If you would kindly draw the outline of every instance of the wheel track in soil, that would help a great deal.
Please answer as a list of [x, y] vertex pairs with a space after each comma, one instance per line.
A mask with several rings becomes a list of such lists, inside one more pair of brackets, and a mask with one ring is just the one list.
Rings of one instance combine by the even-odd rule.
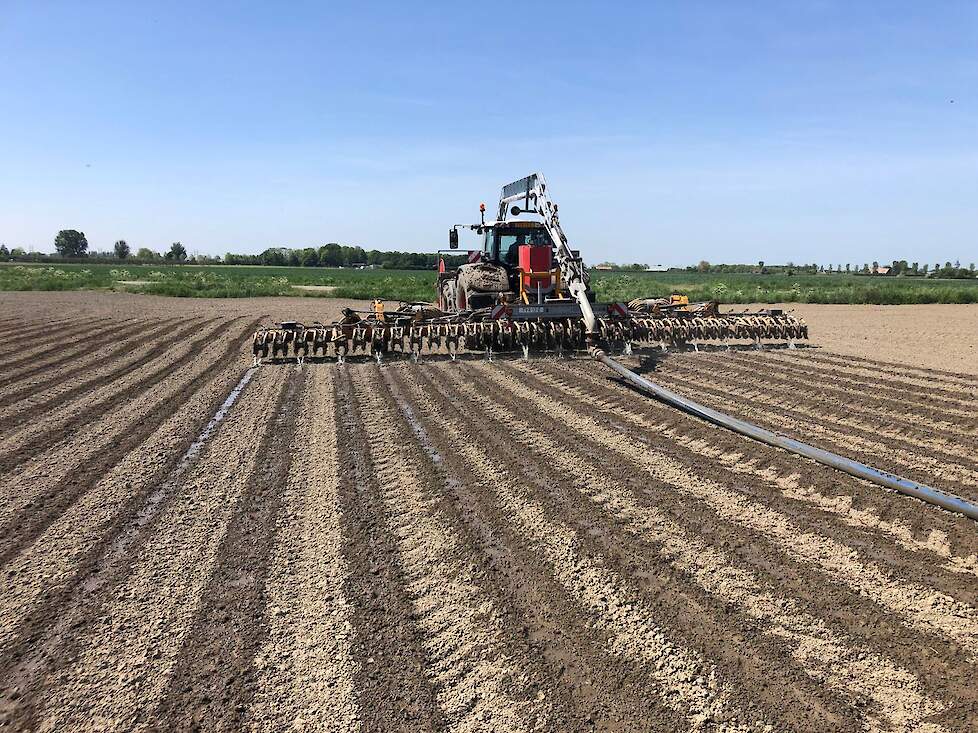
[[[147, 364], [190, 334], [207, 325], [206, 322], [173, 332], [169, 337], [160, 339], [153, 335], [142, 337], [133, 343], [124, 345], [107, 355], [105, 364], [112, 367], [107, 371], [97, 370], [91, 377], [39, 401], [26, 405], [16, 403], [4, 410], [0, 417], [0, 426], [6, 431], [14, 429], [28, 421], [34, 421], [45, 416], [79, 396], [87, 394], [114, 381], [118, 378]], [[42, 390], [28, 388], [32, 396], [43, 394]], [[127, 360], [123, 357], [129, 353], [133, 359]], [[51, 381], [63, 379], [56, 374]], [[115, 359], [121, 362], [116, 366]]]
[[41, 327], [20, 333], [17, 341], [8, 340], [0, 356], [18, 355], [3, 362], [6, 369], [12, 371], [23, 365], [34, 361], [58, 358], [58, 350], [62, 348], [74, 348], [84, 343], [86, 339], [99, 336], [102, 332], [123, 330], [134, 325], [135, 319], [118, 320], [103, 318], [82, 320], [61, 326], [51, 328]]
[[[134, 450], [118, 445], [106, 454], [89, 459], [75, 470], [79, 481], [70, 488], [71, 496], [59, 496], [58, 517], [43, 515], [32, 517], [23, 534], [15, 534], [6, 545], [9, 555], [18, 558], [7, 563], [8, 577], [18, 577], [17, 594], [9, 593], [0, 606], [2, 618], [14, 620], [3, 635], [9, 654], [0, 656], [0, 670], [10, 664], [49, 622], [95, 571], [128, 521], [153, 494], [154, 488], [174, 467], [241, 375], [232, 365], [241, 355], [243, 344], [250, 334], [246, 332], [228, 344], [219, 358], [180, 387], [183, 401], [165, 398], [138, 430], [127, 433]], [[58, 529], [46, 544], [50, 551], [31, 545], [31, 537], [39, 541], [47, 537], [39, 532]], [[174, 438], [166, 428], [171, 423], [185, 426]], [[102, 494], [87, 501], [88, 494], [107, 482]], [[43, 573], [45, 580], [31, 582], [31, 573]], [[61, 520], [70, 512], [79, 515], [66, 522]], [[139, 543], [145, 538], [146, 528], [140, 526]], [[10, 547], [20, 547], [22, 555], [11, 552]], [[138, 472], [138, 480], [131, 479], [133, 472]], [[228, 387], [214, 389], [220, 383]]]
[[[569, 689], [577, 706], [587, 716], [578, 729], [643, 730], [679, 730], [710, 718], [726, 717], [725, 690], [682, 649], [671, 644], [632, 604], [635, 593], [615, 587], [613, 572], [578, 554], [566, 526], [550, 524], [536, 503], [527, 514], [522, 494], [531, 488], [525, 482], [513, 489], [513, 473], [503, 462], [470, 444], [454, 441], [447, 436], [471, 433], [471, 429], [458, 418], [459, 406], [423, 369], [392, 373], [394, 381], [411, 380], [396, 387], [397, 391], [410, 392], [416, 419], [454, 477], [454, 504], [463, 508], [462, 520], [474, 529], [487, 550], [492, 568], [507, 580], [499, 586], [509, 589], [528, 629], [531, 640], [543, 646], [542, 655], [548, 664], [559, 666], [554, 678]], [[719, 724], [708, 726], [720, 730], [739, 730], [742, 726]]]
[[961, 380], [948, 381], [948, 377], [903, 374], [877, 369], [871, 366], [862, 367], [851, 363], [848, 358], [806, 353], [797, 354], [768, 351], [772, 361], [785, 363], [794, 366], [816, 365], [827, 374], [840, 378], [863, 383], [871, 387], [881, 387], [900, 390], [912, 394], [919, 389], [925, 389], [932, 393], [932, 399], [960, 407], [969, 407], [971, 401], [978, 396], [978, 379], [960, 374]]
[[[157, 410], [173, 394], [179, 394], [181, 386], [208, 369], [227, 362], [226, 348], [230, 333], [207, 344], [179, 369], [168, 373], [150, 389], [131, 395], [128, 400], [83, 429], [84, 440], [79, 441], [75, 435], [66, 435], [46, 452], [35, 456], [31, 455], [12, 472], [0, 475], [0, 516], [40, 507], [34, 503], [60, 481], [68, 479], [74, 471], [87, 464], [102, 451], [106, 450], [127, 431], [137, 430], [142, 417]], [[42, 418], [4, 437], [13, 446], [30, 442], [32, 437], [47, 434], [55, 435], [74, 418], [84, 418], [87, 409], [128, 390], [158, 368], [154, 362], [127, 374], [116, 383], [109, 383], [65, 405], [56, 413]], [[176, 361], [191, 352], [186, 344], [167, 353], [167, 358]], [[244, 336], [239, 335], [232, 343], [243, 343]], [[126, 428], [121, 423], [119, 417], [125, 418]]]
[[211, 601], [206, 592], [212, 578], [220, 572], [219, 549], [230, 531], [231, 523], [259, 463], [252, 441], [272, 428], [269, 418], [288, 376], [282, 372], [257, 377], [227, 415], [196, 458], [169, 471], [134, 510], [122, 517], [127, 528], [108, 544], [114, 547], [85, 581], [92, 589], [78, 592], [61, 606], [69, 616], [70, 632], [46, 642], [56, 653], [33, 683], [31, 705], [19, 713], [47, 729], [70, 730], [87, 720], [102, 720], [107, 728], [174, 729], [154, 718], [153, 712], [174, 675], [174, 670], [201, 607]]
[[[18, 384], [29, 383], [19, 389], [6, 392], [0, 399], [0, 408], [7, 408], [30, 397], [48, 394], [52, 388], [56, 389], [64, 385], [70, 389], [77, 380], [73, 376], [96, 376], [116, 359], [140, 348], [158, 338], [169, 329], [185, 321], [181, 319], [175, 319], [155, 324], [155, 328], [147, 329], [143, 323], [122, 335], [108, 340], [93, 351], [85, 351], [82, 356], [70, 360], [70, 368], [30, 381], [40, 373], [50, 371], [51, 366], [43, 367], [18, 379]], [[16, 405], [23, 410], [29, 405]], [[66, 379], [66, 372], [70, 371], [71, 375]], [[119, 346], [112, 347], [115, 342]]]
[[586, 616], [579, 611], [579, 601], [542, 566], [537, 553], [523, 535], [511, 528], [508, 507], [501, 505], [480, 477], [471, 485], [471, 466], [466, 455], [460, 452], [446, 430], [467, 430], [457, 422], [457, 407], [449, 403], [442, 408], [444, 398], [422, 372], [392, 370], [388, 373], [397, 404], [413, 415], [412, 426], [434, 465], [443, 475], [442, 507], [468, 539], [488, 576], [481, 586], [498, 598], [497, 608], [508, 610], [509, 624], [516, 631], [509, 637], [519, 656], [529, 655], [525, 673], [539, 691], [537, 697], [547, 701], [555, 716], [564, 716], [570, 729], [647, 730], [651, 728], [674, 730], [683, 726], [676, 713], [657, 701], [658, 694], [638, 668], [620, 665], [617, 658], [607, 653], [609, 637], [588, 623]]
[[[625, 443], [617, 433], [589, 416], [580, 415], [564, 405], [551, 402], [553, 418], [564, 420], [575, 438], [583, 443], [595, 442], [603, 449], [630, 459], [642, 467], [646, 473], [661, 480], [681, 493], [705, 502], [725, 520], [742, 526], [752, 534], [768, 539], [791, 560], [818, 569], [824, 577], [849, 588], [860, 596], [871, 599], [920, 633], [934, 634], [960, 646], [961, 650], [971, 650], [978, 639], [978, 612], [971, 606], [932, 589], [894, 579], [885, 569], [872, 562], [864, 562], [859, 551], [812, 531], [806, 531], [783, 513], [758, 503], [745, 494], [709, 477], [691, 477], [687, 466], [658, 450]], [[514, 367], [503, 364], [503, 369], [511, 372], [501, 375], [480, 367], [474, 368], [507, 395], [520, 395], [530, 403], [541, 398], [542, 393], [528, 386], [512, 375]]]
[[[775, 390], [789, 390], [793, 399], [804, 388], [811, 390], [808, 394], [819, 394], [822, 406], [832, 410], [853, 411], [862, 417], [878, 417], [898, 423], [904, 428], [929, 438], [938, 437], [945, 433], [951, 433], [963, 438], [975, 438], [978, 434], [978, 412], [943, 407], [938, 409], [932, 405], [926, 406], [904, 399], [890, 399], [879, 391], [869, 394], [854, 392], [852, 386], [840, 385], [838, 380], [821, 373], [816, 369], [767, 369], [764, 360], [745, 360], [737, 356], [715, 358], [709, 354], [706, 358], [699, 357], [663, 364], [664, 372], [693, 370], [707, 376], [718, 373], [737, 378], [738, 382], [771, 393]], [[949, 422], [946, 417], [957, 418]]]
[[482, 727], [514, 731], [530, 730], [530, 720], [551, 730], [557, 724], [547, 706], [540, 704], [529, 685], [518, 682], [528, 659], [514, 657], [503, 640], [506, 630], [499, 609], [472, 578], [471, 570], [477, 566], [474, 558], [466, 554], [451, 522], [439, 509], [438, 492], [429, 489], [438, 478], [432, 476], [431, 463], [404, 422], [405, 416], [397, 406], [392, 404], [380, 370], [367, 367], [349, 370], [360, 399], [365, 431], [370, 437], [370, 453], [386, 508], [387, 532], [394, 538], [416, 620], [423, 633], [423, 646], [430, 662], [425, 671], [434, 690], [447, 728], [469, 730]]
[[[777, 692], [792, 688], [792, 676], [779, 680], [784, 658], [795, 662], [787, 671], [799, 666], [811, 679], [809, 695], [818, 695], [824, 682], [854, 706], [843, 719], [847, 728], [855, 724], [854, 712], [867, 704], [878, 709], [885, 726], [905, 727], [940, 710], [942, 706], [924, 694], [912, 674], [847, 634], [834, 631], [830, 625], [804, 608], [804, 604], [780, 596], [778, 578], [765, 578], [734, 565], [722, 551], [699, 540], [651, 503], [639, 503], [633, 488], [623, 488], [621, 480], [606, 479], [609, 464], [587, 458], [592, 451], [580, 452], [552, 439], [535, 427], [512, 437], [529, 453], [538, 453], [528, 464], [538, 465], [550, 457], [558, 476], [580, 477], [571, 490], [593, 503], [600, 519], [590, 530], [612, 538], [625, 532], [627, 540], [618, 539], [605, 552], [629, 552], [637, 564], [650, 555], [661, 555], [677, 573], [672, 582], [677, 587], [700, 587], [710, 599], [699, 604], [712, 607], [719, 629], [702, 628], [697, 635], [722, 637], [735, 632], [748, 634], [756, 622], [763, 624], [766, 633], [783, 642], [788, 648], [765, 649], [763, 644], [745, 645], [737, 655], [762, 659], [751, 687], [764, 690], [770, 681]], [[542, 403], [534, 403], [522, 411], [531, 426], [545, 424]], [[512, 407], [496, 405], [492, 408], [502, 423], [511, 423], [516, 416], [511, 410], [530, 403], [522, 401]], [[735, 663], [730, 670], [741, 687], [749, 677]], [[788, 706], [817, 707], [803, 697]], [[793, 720], [788, 727], [808, 727], [817, 723]], [[752, 697], [764, 694], [750, 688]], [[558, 478], [549, 478], [545, 484], [552, 485]]]
[[[43, 428], [35, 435], [23, 441], [17, 436], [8, 436], [8, 441], [15, 444], [13, 448], [0, 454], [0, 472], [6, 473], [37, 456], [45, 453], [60, 443], [68, 440], [79, 431], [139, 394], [148, 390], [166, 378], [169, 373], [177, 371], [194, 358], [199, 350], [218, 337], [223, 328], [230, 330], [239, 319], [229, 322], [223, 321], [203, 335], [192, 340], [188, 343], [184, 353], [141, 376], [130, 386], [116, 392], [112, 392], [73, 415], [67, 416], [62, 423]], [[156, 346], [141, 357], [139, 366], [146, 366], [167, 351], [165, 343]], [[197, 331], [200, 326], [195, 324], [181, 330], [181, 337]], [[131, 367], [128, 371], [132, 372], [138, 367]]]
[[[853, 367], [881, 373], [897, 375], [917, 375], [916, 378], [932, 381], [941, 380], [946, 380], [951, 383], [978, 389], [978, 375], [915, 366], [875, 360], [864, 357], [848, 355], [830, 351], [817, 350], [811, 353], [811, 359], [818, 361], [837, 364], [844, 367]], [[795, 355], [803, 358], [807, 358], [808, 351], [805, 356]]]
[[295, 397], [304, 390], [307, 372], [301, 371], [286, 375], [264, 430], [264, 434], [255, 453], [257, 461], [243, 492], [235, 501], [226, 532], [217, 549], [214, 567], [195, 613], [193, 624], [174, 663], [174, 673], [159, 705], [152, 716], [162, 729], [176, 730], [199, 726], [208, 729], [242, 729], [247, 722], [245, 715], [255, 693], [254, 657], [266, 639], [268, 626], [265, 583], [276, 538], [278, 518], [282, 508], [282, 486], [286, 483], [291, 467], [296, 429]]
[[[972, 469], [978, 483], [978, 460], [962, 443], [973, 436], [959, 435], [953, 441], [937, 434], [938, 430], [916, 423], [906, 422], [905, 417], [877, 408], [868, 412], [860, 406], [858, 399], [847, 405], [836, 405], [799, 391], [796, 383], [794, 391], [786, 395], [782, 392], [773, 392], [765, 381], [766, 375], [757, 373], [756, 366], [752, 377], [744, 378], [732, 370], [691, 363], [678, 370], [668, 369], [656, 370], [655, 374], [662, 380], [681, 379], [687, 382], [692, 381], [706, 388], [742, 398], [744, 404], [760, 403], [767, 406], [782, 406], [790, 403], [790, 414], [805, 414], [823, 423], [840, 425], [850, 430], [851, 434], [871, 439], [878, 436], [887, 438], [890, 443], [911, 450], [916, 447], [927, 448], [934, 455]], [[900, 421], [899, 425], [889, 426], [886, 419]], [[873, 420], [873, 411], [878, 418], [875, 424], [866, 420]]]
[[[741, 399], [734, 399], [727, 394], [738, 395], [737, 388], [731, 387], [725, 391], [685, 377], [664, 374], [656, 376], [660, 383], [716, 409], [776, 431], [787, 432], [795, 438], [836, 453], [841, 453], [879, 468], [895, 470], [909, 478], [945, 489], [966, 498], [975, 498], [978, 493], [978, 471], [960, 463], [956, 456], [951, 459], [929, 452], [921, 453], [914, 450], [912, 446], [897, 448], [870, 437], [865, 437], [833, 427], [806, 413], [776, 404], [769, 404], [759, 399], [760, 405], [746, 403]], [[871, 432], [864, 428], [860, 432]]]
[[361, 664], [354, 686], [365, 730], [441, 730], [446, 725], [438, 707], [437, 694], [424, 674], [429, 663], [423, 649], [423, 633], [413, 616], [410, 596], [405, 586], [405, 572], [399, 561], [394, 541], [385, 530], [385, 509], [375, 469], [368, 449], [369, 437], [364, 426], [361, 401], [346, 369], [340, 368], [336, 380], [336, 415], [339, 463], [347, 469], [339, 484], [339, 511], [341, 519], [341, 553], [350, 573], [344, 579], [343, 593], [352, 610], [353, 653]]
[[[801, 383], [819, 386], [826, 380], [831, 380], [836, 389], [853, 397], [872, 395], [872, 399], [884, 402], [899, 410], [908, 407], [927, 413], [968, 417], [974, 416], [973, 401], [959, 395], [955, 398], [940, 395], [941, 385], [936, 382], [927, 382], [908, 390], [904, 383], [894, 383], [891, 378], [878, 374], [868, 377], [860, 377], [854, 372], [842, 371], [824, 363], [812, 360], [798, 361], [779, 353], [766, 351], [758, 353], [729, 352], [725, 355], [735, 364], [757, 367], [759, 363], [763, 365], [764, 374], [785, 375], [792, 380], [796, 379]], [[722, 362], [724, 357], [719, 354], [709, 354], [710, 358]], [[888, 396], [898, 392], [899, 397]]]
[[[767, 490], [774, 490], [784, 496], [793, 515], [817, 512], [819, 520], [839, 523], [861, 531], [863, 546], [871, 546], [875, 537], [882, 533], [914, 554], [898, 567], [902, 570], [920, 566], [922, 559], [917, 553], [932, 554], [944, 562], [943, 571], [978, 576], [978, 544], [975, 540], [973, 523], [964, 518], [934, 509], [899, 494], [825, 469], [819, 465], [690, 419], [673, 409], [642, 397], [636, 401], [637, 393], [604, 373], [598, 374], [593, 363], [526, 365], [526, 372], [590, 408], [601, 411], [623, 438], [648, 443], [651, 437], [665, 436], [688, 452], [676, 456], [692, 466], [706, 460], [761, 483], [766, 488], [752, 494], [765, 500]], [[928, 560], [929, 574], [933, 577], [933, 567]]]
[[[97, 452], [93, 460], [83, 463], [45, 492], [33, 498], [28, 504], [8, 518], [0, 527], [0, 567], [4, 566], [28, 546], [49, 527], [112, 466], [121, 461], [160, 426], [174, 410], [172, 399], [164, 398], [157, 402], [148, 414], [139, 416], [134, 423], [122, 428], [107, 448]], [[213, 371], [213, 367], [205, 369], [181, 385], [180, 392], [190, 397], [206, 384]], [[217, 365], [226, 363], [239, 355], [247, 335], [247, 331], [230, 342], [218, 357]], [[151, 390], [153, 383], [143, 384], [143, 391]], [[190, 360], [181, 358], [177, 361], [182, 364]], [[191, 349], [191, 356], [197, 356], [196, 349]]]

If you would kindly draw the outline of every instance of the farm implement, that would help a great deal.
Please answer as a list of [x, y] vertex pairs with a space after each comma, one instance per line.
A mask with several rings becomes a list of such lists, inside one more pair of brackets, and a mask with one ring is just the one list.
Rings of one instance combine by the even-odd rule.
[[701, 405], [634, 373], [609, 355], [616, 351], [631, 355], [634, 344], [668, 346], [737, 340], [786, 342], [792, 348], [795, 341], [809, 338], [805, 321], [773, 308], [750, 312], [721, 312], [716, 302], [690, 303], [685, 296], [635, 299], [627, 303], [597, 303], [580, 253], [570, 249], [542, 174], [533, 174], [502, 187], [496, 219], [485, 221], [485, 204], [480, 205], [480, 223], [454, 226], [449, 230], [449, 251], [459, 249], [459, 227], [467, 226], [481, 237], [481, 249], [470, 252], [466, 263], [450, 270], [442, 257], [437, 278], [435, 303], [402, 303], [391, 311], [378, 299], [368, 311], [345, 309], [341, 320], [329, 324], [285, 322], [256, 330], [253, 341], [254, 366], [266, 359], [322, 357], [334, 356], [341, 363], [351, 354], [368, 354], [380, 362], [386, 353], [408, 354], [417, 361], [425, 351], [446, 351], [453, 360], [460, 350], [482, 352], [490, 361], [496, 352], [557, 353], [584, 351], [607, 366], [633, 388], [708, 422], [952, 511], [978, 520], [978, 505], [939, 490], [801, 442]]
[[434, 303], [403, 303], [389, 311], [379, 299], [369, 311], [344, 310], [341, 320], [329, 323], [284, 322], [257, 330], [253, 340], [254, 363], [266, 359], [334, 356], [341, 362], [350, 354], [368, 354], [380, 361], [385, 354], [400, 353], [419, 358], [424, 351], [446, 351], [452, 359], [461, 351], [484, 352], [489, 359], [496, 352], [557, 353], [594, 350], [599, 347], [630, 354], [634, 345], [671, 346], [736, 340], [789, 342], [808, 338], [805, 322], [777, 309], [721, 313], [717, 302], [690, 303], [685, 296], [635, 299], [629, 302], [596, 303], [589, 276], [578, 252], [570, 249], [542, 174], [534, 174], [502, 187], [496, 220], [486, 221], [484, 203], [479, 224], [453, 226], [449, 232], [449, 251], [459, 249], [459, 227], [473, 229], [481, 239], [481, 249], [470, 252], [468, 262], [450, 270], [441, 259]]

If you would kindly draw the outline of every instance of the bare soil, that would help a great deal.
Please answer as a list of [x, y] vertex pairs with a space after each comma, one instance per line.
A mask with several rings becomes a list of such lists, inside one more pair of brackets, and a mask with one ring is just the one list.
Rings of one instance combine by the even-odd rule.
[[[634, 393], [598, 364], [585, 359], [478, 359], [265, 365], [259, 368], [198, 452], [188, 451], [250, 365], [249, 334], [258, 321], [332, 319], [339, 302], [307, 299], [189, 300], [97, 293], [0, 293], [0, 601], [0, 724], [12, 730], [470, 730], [953, 731], [978, 729], [978, 532], [968, 520], [702, 423]], [[625, 361], [651, 378], [702, 402], [883, 468], [978, 500], [978, 370], [973, 362], [978, 312], [973, 306], [898, 307], [800, 306], [817, 348], [646, 352]]]

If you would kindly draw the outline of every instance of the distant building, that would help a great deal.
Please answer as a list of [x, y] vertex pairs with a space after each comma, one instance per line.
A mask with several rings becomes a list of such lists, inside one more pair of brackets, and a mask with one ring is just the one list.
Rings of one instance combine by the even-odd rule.
[[601, 264], [594, 267], [595, 270], [604, 271], [610, 271], [614, 269], [612, 265], [606, 264]]
[[650, 272], [667, 272], [669, 268], [666, 266], [660, 264], [654, 265], [647, 267], [645, 271]]
[[891, 271], [891, 267], [887, 266], [877, 266], [872, 272], [877, 275], [889, 275], [890, 271]]

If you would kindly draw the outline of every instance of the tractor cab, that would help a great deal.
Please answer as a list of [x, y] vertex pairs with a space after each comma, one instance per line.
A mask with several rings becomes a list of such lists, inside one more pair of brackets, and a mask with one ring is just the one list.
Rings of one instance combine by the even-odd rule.
[[[551, 237], [542, 221], [485, 221], [471, 228], [479, 232], [481, 248], [469, 252], [469, 262], [453, 272], [447, 272], [443, 265], [439, 277], [439, 300], [441, 307], [456, 310], [488, 307], [497, 303], [543, 303], [550, 300], [567, 298], [560, 290], [560, 275], [554, 261], [554, 245]], [[457, 247], [457, 235], [453, 228], [450, 238], [452, 248]]]
[[480, 260], [505, 268], [515, 301], [526, 303], [537, 302], [554, 295], [560, 275], [554, 266], [553, 243], [549, 234], [542, 223], [530, 221], [508, 221], [485, 227]]

